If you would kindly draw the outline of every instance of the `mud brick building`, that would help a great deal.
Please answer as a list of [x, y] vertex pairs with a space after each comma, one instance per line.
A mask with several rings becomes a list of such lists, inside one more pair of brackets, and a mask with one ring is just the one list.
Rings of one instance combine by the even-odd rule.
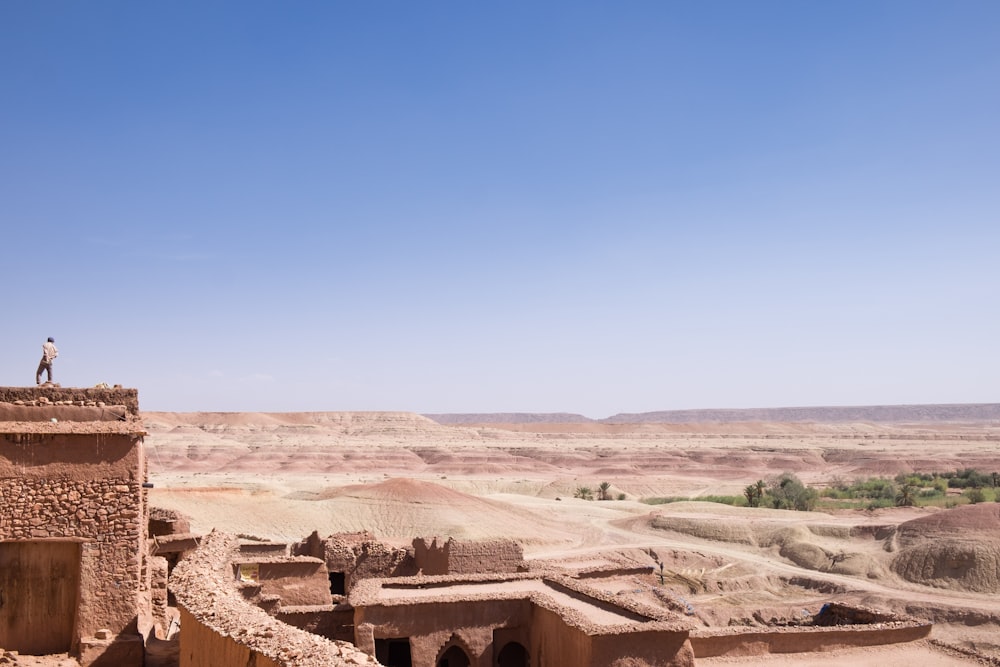
[[136, 389], [77, 389], [44, 387], [0, 388], [0, 647], [27, 655], [69, 652], [84, 665], [142, 666], [143, 657], [143, 629], [150, 624], [147, 532], [146, 463]]

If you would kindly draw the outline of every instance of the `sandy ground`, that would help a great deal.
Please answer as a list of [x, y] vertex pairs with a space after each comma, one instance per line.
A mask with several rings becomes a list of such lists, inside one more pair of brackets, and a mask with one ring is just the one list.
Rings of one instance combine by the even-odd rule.
[[[701, 501], [652, 506], [639, 501], [645, 497], [739, 494], [746, 485], [790, 470], [810, 484], [911, 471], [1000, 470], [1000, 424], [817, 424], [607, 425], [571, 424], [443, 426], [409, 413], [198, 414], [145, 413], [153, 505], [187, 513], [196, 532], [219, 530], [270, 540], [297, 541], [315, 530], [322, 535], [367, 529], [386, 541], [407, 545], [414, 537], [514, 538], [524, 546], [526, 557], [570, 569], [612, 562], [664, 564], [664, 575], [603, 583], [610, 592], [686, 611], [694, 623], [706, 626], [753, 622], [754, 613], [779, 620], [817, 609], [832, 598], [927, 618], [937, 623], [931, 638], [950, 646], [1000, 660], [1000, 623], [994, 613], [996, 592], [931, 587], [906, 581], [891, 571], [891, 544], [873, 536], [885, 527], [944, 510], [918, 508], [828, 513], [735, 508]], [[769, 665], [938, 665], [977, 664], [970, 658], [921, 642], [900, 646], [804, 655], [769, 656]], [[572, 497], [581, 485], [593, 489], [608, 481], [612, 501], [587, 501]], [[699, 664], [760, 664], [757, 660], [701, 660]]]

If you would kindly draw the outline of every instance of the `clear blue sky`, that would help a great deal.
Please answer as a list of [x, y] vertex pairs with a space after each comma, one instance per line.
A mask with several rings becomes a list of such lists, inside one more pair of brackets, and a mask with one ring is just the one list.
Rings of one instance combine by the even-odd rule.
[[991, 1], [683, 2], [0, 2], [0, 252], [6, 277], [0, 333], [0, 385], [30, 385], [45, 336], [57, 340], [56, 380], [67, 386], [119, 383], [137, 388], [147, 410], [405, 410], [421, 412], [570, 411], [594, 417], [659, 409], [1000, 401], [1000, 3]]

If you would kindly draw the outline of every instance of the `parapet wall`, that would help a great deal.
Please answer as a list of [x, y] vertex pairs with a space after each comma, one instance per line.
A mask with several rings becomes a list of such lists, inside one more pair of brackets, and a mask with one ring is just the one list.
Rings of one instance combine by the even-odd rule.
[[[122, 406], [128, 415], [134, 417], [139, 416], [138, 390], [131, 388], [67, 388], [47, 386], [38, 387], [0, 387], [0, 403], [18, 407], [59, 406], [69, 406], [83, 408], [104, 408], [108, 406]], [[22, 421], [19, 419], [12, 419], [0, 414], [0, 421]], [[92, 421], [101, 419], [92, 417], [81, 418], [76, 421]]]
[[239, 557], [239, 540], [232, 536], [213, 532], [203, 538], [200, 548], [179, 563], [170, 578], [170, 585], [181, 610], [180, 667], [245, 667], [250, 664], [259, 667], [331, 667], [378, 664], [373, 658], [347, 643], [331, 641], [285, 624], [244, 600], [237, 590], [232, 562]]
[[913, 641], [927, 637], [933, 626], [929, 623], [914, 621], [898, 621], [889, 623], [877, 623], [870, 626], [801, 627], [776, 628], [757, 631], [744, 628], [724, 628], [709, 630], [698, 630], [691, 633], [690, 640], [696, 658], [750, 656], [784, 653], [801, 653], [827, 651], [844, 648], [866, 647]]

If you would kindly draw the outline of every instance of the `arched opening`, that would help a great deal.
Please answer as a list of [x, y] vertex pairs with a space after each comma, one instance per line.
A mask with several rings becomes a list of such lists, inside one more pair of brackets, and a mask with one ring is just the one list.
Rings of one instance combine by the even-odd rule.
[[510, 642], [503, 647], [498, 656], [497, 667], [529, 667], [528, 653], [524, 646], [517, 642]]
[[437, 663], [437, 667], [470, 667], [470, 661], [466, 653], [458, 645], [452, 645], [442, 654]]

